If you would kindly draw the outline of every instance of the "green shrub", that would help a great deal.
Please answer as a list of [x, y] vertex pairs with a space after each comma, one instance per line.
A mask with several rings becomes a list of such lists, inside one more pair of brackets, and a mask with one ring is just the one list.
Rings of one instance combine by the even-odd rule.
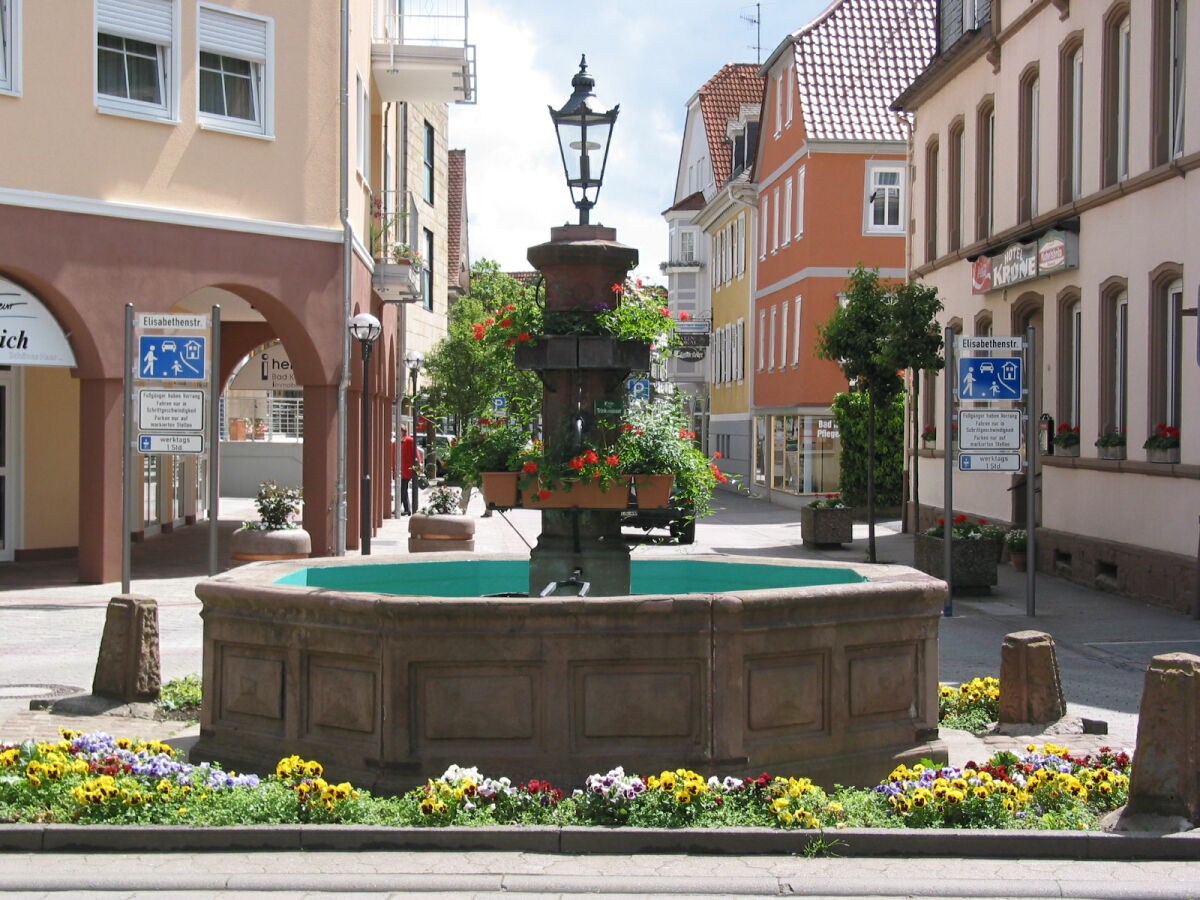
[[[846, 505], [853, 507], [866, 506], [868, 423], [868, 395], [861, 392], [844, 392], [836, 395], [833, 404], [833, 414], [841, 436], [839, 490]], [[903, 486], [903, 397], [897, 397], [886, 406], [876, 411], [875, 470], [875, 498], [877, 507], [900, 506]]]

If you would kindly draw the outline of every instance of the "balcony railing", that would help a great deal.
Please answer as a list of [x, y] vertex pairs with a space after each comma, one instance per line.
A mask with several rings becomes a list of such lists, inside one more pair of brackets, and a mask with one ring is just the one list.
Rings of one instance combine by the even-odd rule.
[[439, 102], [474, 103], [476, 94], [475, 46], [468, 41], [468, 0], [375, 0], [372, 57], [376, 82], [385, 101]]

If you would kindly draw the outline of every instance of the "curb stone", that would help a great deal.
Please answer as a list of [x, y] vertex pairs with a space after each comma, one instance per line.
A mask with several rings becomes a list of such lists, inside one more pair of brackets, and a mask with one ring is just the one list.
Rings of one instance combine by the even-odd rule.
[[101, 826], [16, 824], [0, 826], [0, 851], [122, 853], [327, 850], [476, 851], [577, 854], [670, 853], [737, 856], [802, 854], [808, 843], [816, 838], [831, 844], [829, 855], [844, 857], [931, 857], [1097, 860], [1200, 860], [1200, 829], [1169, 835], [1123, 834], [1065, 831], [1034, 832], [974, 829], [847, 829], [828, 831], [753, 829], [661, 829], [513, 826], [466, 828], [396, 828], [369, 826], [305, 825], [208, 827], [172, 826]]

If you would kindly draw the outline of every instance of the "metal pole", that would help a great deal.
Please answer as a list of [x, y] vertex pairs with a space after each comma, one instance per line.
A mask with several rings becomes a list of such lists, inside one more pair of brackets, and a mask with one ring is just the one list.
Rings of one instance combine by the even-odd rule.
[[134, 308], [132, 303], [126, 303], [125, 308], [125, 337], [123, 382], [124, 396], [123, 434], [121, 462], [122, 480], [121, 528], [122, 542], [122, 594], [131, 593], [131, 544], [130, 525], [132, 517], [131, 488], [131, 462], [130, 457], [133, 440], [132, 382], [133, 356]]
[[210, 426], [208, 430], [209, 520], [209, 546], [208, 573], [210, 577], [218, 573], [219, 522], [220, 422], [220, 397], [221, 379], [220, 366], [221, 340], [220, 333], [220, 305], [213, 305], [211, 309], [211, 339], [209, 388], [210, 392]]
[[361, 555], [371, 555], [371, 530], [372, 526], [371, 505], [370, 442], [371, 427], [370, 416], [370, 375], [369, 360], [371, 349], [371, 343], [368, 339], [360, 341], [363, 361], [362, 417], [361, 480], [360, 507]]
[[350, 22], [349, 0], [341, 0], [340, 10], [339, 137], [339, 216], [342, 229], [342, 322], [341, 365], [337, 387], [336, 478], [334, 504], [334, 555], [345, 556], [347, 533], [347, 424], [348, 414], [347, 405], [350, 380], [351, 350], [350, 336], [347, 326], [353, 312], [352, 275], [353, 251], [353, 230], [349, 217], [350, 140], [349, 135], [349, 41]]
[[1036, 534], [1037, 519], [1036, 515], [1037, 477], [1039, 461], [1039, 448], [1037, 440], [1037, 426], [1039, 418], [1040, 380], [1038, 376], [1038, 363], [1035, 344], [1036, 330], [1033, 325], [1028, 325], [1026, 332], [1027, 408], [1026, 438], [1027, 450], [1026, 494], [1026, 533], [1027, 537], [1026, 596], [1027, 615], [1033, 618], [1036, 614], [1036, 577], [1037, 563]]
[[414, 443], [412, 464], [411, 491], [411, 499], [410, 514], [416, 514], [418, 507], [418, 445], [416, 439], [420, 414], [419, 401], [417, 393], [417, 382], [418, 370], [414, 367], [411, 371], [412, 391], [413, 398], [412, 403], [412, 410], [413, 424], [411, 435]]
[[947, 326], [944, 330], [944, 344], [946, 355], [944, 386], [944, 453], [943, 566], [944, 576], [949, 588], [944, 608], [944, 614], [947, 618], [953, 615], [952, 560], [953, 478], [954, 446], [953, 442], [954, 398], [955, 380], [957, 376], [954, 364], [953, 330]]

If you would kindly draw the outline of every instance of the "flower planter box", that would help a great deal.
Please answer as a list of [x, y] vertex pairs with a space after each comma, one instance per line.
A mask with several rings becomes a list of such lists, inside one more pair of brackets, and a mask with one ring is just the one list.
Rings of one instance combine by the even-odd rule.
[[804, 545], [821, 545], [850, 543], [853, 539], [853, 520], [852, 509], [848, 507], [838, 508], [817, 508], [806, 506], [800, 508], [801, 535]]
[[510, 508], [518, 505], [518, 484], [520, 473], [516, 472], [483, 472], [481, 476], [482, 485], [481, 489], [485, 502], [489, 507]]
[[1055, 445], [1053, 452], [1053, 456], [1072, 458], [1076, 458], [1080, 456], [1080, 446], [1077, 444], [1072, 446], [1066, 447]]
[[673, 475], [654, 474], [650, 475], [633, 475], [633, 482], [635, 487], [637, 507], [641, 509], [664, 508], [669, 505], [674, 479]]
[[[976, 539], [952, 540], [952, 558], [953, 576], [952, 589], [985, 592], [998, 581], [997, 568], [1002, 549], [1002, 543], [996, 540]], [[942, 539], [924, 534], [916, 534], [914, 549], [914, 567], [933, 576], [945, 579], [943, 560], [944, 554], [944, 543]]]
[[1147, 448], [1147, 458], [1149, 462], [1159, 463], [1174, 464], [1180, 462], [1180, 448], [1171, 448], [1163, 449]]
[[548, 496], [539, 499], [539, 494], [543, 489], [539, 480], [531, 488], [522, 491], [522, 503], [526, 509], [565, 509], [569, 508], [592, 509], [625, 509], [629, 505], [631, 476], [623, 476], [623, 481], [610, 486], [607, 491], [602, 491], [599, 485], [593, 483], [575, 482], [568, 489], [548, 491]]
[[409, 518], [408, 552], [474, 551], [475, 520], [471, 518], [459, 515], [428, 515], [417, 513]]
[[372, 275], [372, 288], [384, 301], [404, 301], [417, 299], [421, 293], [420, 267], [409, 262], [401, 263], [392, 263], [376, 261]]
[[1110, 460], [1124, 460], [1126, 457], [1126, 446], [1103, 446], [1097, 448], [1098, 458]]

